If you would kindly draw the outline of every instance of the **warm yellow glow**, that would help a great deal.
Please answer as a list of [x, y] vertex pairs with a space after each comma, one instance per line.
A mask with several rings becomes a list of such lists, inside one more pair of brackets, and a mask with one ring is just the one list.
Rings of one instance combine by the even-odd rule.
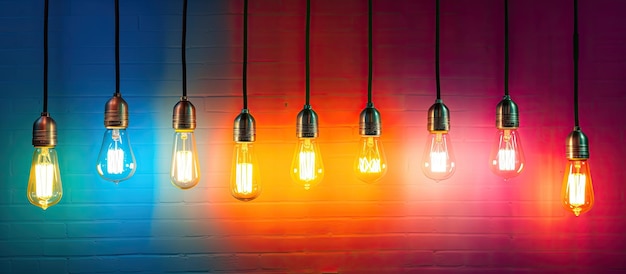
[[504, 171], [508, 171], [515, 170], [515, 150], [508, 148], [503, 148], [498, 151], [498, 160], [499, 158], [498, 164], [499, 170]]
[[562, 202], [564, 207], [578, 216], [583, 213], [588, 211], [593, 207], [594, 201], [593, 187], [588, 165], [585, 158], [582, 160], [569, 160], [566, 167], [562, 187]]
[[238, 163], [236, 167], [236, 183], [237, 193], [248, 194], [252, 193], [253, 171], [253, 165], [249, 163]]
[[359, 144], [359, 149], [354, 167], [357, 178], [367, 183], [374, 183], [384, 176], [387, 170], [386, 159], [380, 138], [377, 136], [361, 136]]
[[293, 181], [308, 191], [313, 186], [319, 183], [322, 179], [324, 174], [324, 170], [321, 155], [314, 138], [300, 138], [295, 151], [291, 167], [292, 173], [291, 173]]
[[569, 174], [568, 178], [569, 198], [569, 202], [571, 206], [577, 207], [585, 204], [585, 188], [586, 176], [583, 174], [577, 173], [575, 174]]
[[172, 184], [177, 187], [183, 189], [189, 189], [197, 185], [200, 179], [198, 155], [196, 148], [194, 135], [193, 131], [176, 131], [174, 134], [174, 142], [171, 166], [170, 175]]
[[36, 147], [33, 155], [27, 191], [27, 197], [32, 204], [45, 210], [45, 209], [56, 204], [61, 200], [62, 194], [62, 187], [57, 157], [56, 152], [53, 147]]
[[254, 146], [252, 142], [239, 142], [235, 144], [233, 159], [233, 164], [231, 168], [231, 176], [230, 183], [232, 196], [241, 201], [250, 201], [258, 197], [261, 192], [261, 188], [258, 164], [254, 150]]

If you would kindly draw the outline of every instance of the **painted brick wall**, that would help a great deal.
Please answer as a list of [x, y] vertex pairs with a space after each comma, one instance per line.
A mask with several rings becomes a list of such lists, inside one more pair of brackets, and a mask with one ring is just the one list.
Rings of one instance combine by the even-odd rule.
[[312, 105], [320, 116], [321, 146], [327, 170], [324, 182], [308, 192], [292, 186], [288, 172], [295, 141], [295, 116], [304, 103], [304, 0], [250, 0], [249, 105], [258, 122], [258, 145], [264, 191], [259, 199], [245, 204], [231, 197], [228, 189], [232, 144], [231, 125], [241, 106], [242, 1], [190, 0], [188, 65], [189, 92], [198, 112], [198, 147], [201, 153], [202, 180], [198, 187], [184, 192], [171, 186], [168, 175], [172, 137], [171, 110], [180, 95], [180, 60], [181, 0], [121, 0], [121, 90], [130, 107], [130, 136], [139, 166], [134, 178], [116, 185], [102, 181], [94, 169], [103, 131], [103, 105], [114, 91], [113, 0], [51, 0], [50, 35], [50, 111], [59, 126], [59, 152], [64, 189], [63, 201], [45, 212], [29, 204], [25, 194], [32, 147], [30, 143], [32, 124], [41, 111], [42, 21], [43, 0], [0, 0], [0, 273], [182, 272], [259, 273], [621, 273], [626, 270], [625, 174], [620, 159], [626, 152], [626, 129], [621, 108], [626, 101], [626, 2], [619, 0], [580, 1], [581, 62], [580, 73], [581, 125], [591, 141], [591, 166], [596, 190], [596, 206], [578, 219], [560, 207], [559, 196], [564, 164], [564, 142], [573, 125], [572, 100], [572, 0], [510, 0], [511, 94], [521, 108], [521, 134], [528, 162], [521, 176], [506, 182], [491, 174], [486, 163], [494, 131], [494, 110], [503, 93], [502, 0], [441, 0], [441, 64], [443, 99], [451, 109], [453, 142], [459, 169], [451, 179], [437, 183], [428, 180], [418, 168], [425, 141], [426, 110], [434, 102], [434, 0], [374, 1], [374, 102], [383, 115], [383, 137], [390, 169], [379, 185], [363, 185], [352, 175], [352, 161], [356, 150], [358, 114], [366, 102], [367, 51], [366, 36], [367, 5], [365, 0], [312, 0]]

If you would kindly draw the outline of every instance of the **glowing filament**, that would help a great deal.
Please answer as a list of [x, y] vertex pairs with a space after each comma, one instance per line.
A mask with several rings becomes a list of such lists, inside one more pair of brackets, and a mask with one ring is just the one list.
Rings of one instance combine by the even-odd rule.
[[516, 160], [515, 150], [510, 148], [503, 148], [498, 151], [498, 165], [499, 170], [506, 171], [511, 171], [516, 169], [516, 165], [515, 158]]
[[182, 182], [189, 182], [193, 180], [193, 156], [192, 151], [184, 150], [186, 151], [176, 151], [176, 177], [177, 181]]
[[361, 157], [360, 159], [359, 157], [359, 168], [360, 172], [365, 173], [378, 173], [382, 172], [381, 162], [380, 159], [369, 159], [365, 157]]
[[431, 171], [434, 172], [446, 172], [446, 161], [447, 157], [445, 152], [432, 152], [430, 153], [431, 167]]
[[238, 163], [236, 167], [236, 183], [237, 193], [248, 194], [252, 193], [253, 187], [253, 165], [249, 163]]
[[107, 152], [107, 173], [112, 174], [120, 174], [123, 172], [124, 158], [124, 152], [123, 150], [116, 147], [109, 148]]
[[311, 181], [315, 179], [315, 153], [311, 151], [301, 151], [299, 157], [300, 161], [299, 162], [299, 174], [300, 180], [307, 181]]
[[569, 174], [568, 178], [569, 200], [569, 204], [574, 207], [581, 206], [585, 204], [585, 198], [586, 178], [585, 174], [577, 173], [572, 173], [574, 174]]
[[46, 200], [53, 196], [53, 191], [54, 165], [48, 163], [40, 163], [35, 166], [36, 178], [36, 194], [38, 198], [42, 200]]

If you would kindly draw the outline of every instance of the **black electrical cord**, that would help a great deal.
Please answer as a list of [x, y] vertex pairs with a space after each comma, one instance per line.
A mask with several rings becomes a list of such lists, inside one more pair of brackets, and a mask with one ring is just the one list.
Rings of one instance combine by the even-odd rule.
[[185, 99], [187, 95], [187, 75], [186, 54], [186, 43], [187, 21], [187, 9], [188, 3], [187, 5], [188, 0], [183, 0], [183, 11], [182, 34], [181, 48], [182, 72], [182, 95]]
[[440, 11], [439, 0], [436, 0], [436, 28], [435, 47], [436, 47], [435, 51], [435, 55], [436, 79], [436, 84], [437, 100], [441, 100], [441, 94], [440, 73], [440, 63], [439, 59], [440, 51], [440, 41], [439, 43], [440, 37]]
[[120, 67], [119, 44], [119, 0], [115, 0], [115, 69], [116, 77], [115, 82], [116, 86], [115, 93], [116, 96], [119, 96], [120, 92]]
[[578, 74], [579, 52], [579, 46], [578, 23], [578, 0], [574, 0], [574, 23], [573, 44], [573, 48], [574, 70], [574, 108], [575, 126], [579, 128], [578, 101]]
[[47, 113], [48, 97], [48, 17], [49, 19], [48, 12], [49, 8], [48, 2], [50, 1], [45, 0], [44, 13], [44, 37], [43, 41], [44, 57], [44, 62], [43, 67], [44, 65], [43, 78], [43, 113]]
[[372, 89], [373, 67], [373, 55], [372, 51], [373, 51], [372, 47], [373, 43], [372, 19], [373, 15], [372, 6], [372, 0], [369, 0], [368, 3], [368, 106], [373, 106], [372, 97]]
[[306, 45], [305, 46], [305, 56], [306, 60], [305, 63], [306, 69], [305, 75], [306, 73], [305, 80], [306, 98], [305, 105], [309, 106], [310, 96], [310, 41], [310, 0], [307, 0], [306, 19], [306, 32], [305, 37], [306, 35], [305, 41]]
[[509, 94], [509, 83], [508, 85], [509, 79], [509, 41], [508, 8], [508, 0], [504, 0], [504, 11], [505, 15], [504, 18], [505, 22], [504, 31], [504, 52], [505, 56], [504, 63], [504, 91], [506, 96], [510, 95]]
[[248, 0], [244, 0], [244, 14], [243, 19], [244, 23], [243, 30], [243, 56], [242, 77], [243, 102], [243, 109], [247, 109], [247, 75], [248, 53]]

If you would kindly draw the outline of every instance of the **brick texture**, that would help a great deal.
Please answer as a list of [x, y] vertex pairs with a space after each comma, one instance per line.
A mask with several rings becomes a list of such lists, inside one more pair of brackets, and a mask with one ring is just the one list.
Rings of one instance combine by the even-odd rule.
[[626, 176], [620, 162], [626, 151], [626, 125], [619, 110], [626, 102], [626, 2], [621, 0], [579, 1], [580, 55], [580, 123], [589, 138], [596, 203], [591, 211], [577, 218], [561, 208], [559, 197], [564, 164], [565, 139], [573, 125], [572, 0], [510, 0], [510, 93], [521, 109], [521, 136], [527, 160], [523, 174], [506, 182], [491, 173], [486, 163], [494, 134], [494, 109], [503, 94], [503, 0], [441, 0], [441, 64], [442, 98], [451, 110], [451, 136], [459, 167], [452, 178], [436, 184], [425, 177], [419, 168], [426, 136], [426, 111], [435, 99], [434, 54], [434, 0], [374, 0], [374, 102], [383, 117], [383, 139], [390, 171], [377, 185], [366, 185], [357, 180], [351, 171], [358, 137], [358, 116], [367, 101], [367, 0], [312, 0], [311, 63], [311, 103], [320, 118], [320, 144], [326, 168], [325, 180], [308, 192], [292, 185], [288, 171], [295, 144], [295, 118], [304, 103], [304, 20], [306, 0], [250, 0], [249, 35], [249, 106], [257, 121], [257, 148], [264, 191], [257, 200], [243, 204], [230, 196], [228, 187], [232, 153], [232, 121], [241, 109], [242, 0], [189, 0], [188, 47], [188, 93], [198, 112], [197, 144], [201, 154], [201, 183], [193, 189], [181, 192], [168, 181], [172, 138], [171, 111], [181, 94], [180, 69], [181, 0], [121, 0], [121, 90], [130, 107], [129, 134], [139, 166], [134, 177], [117, 185], [100, 180], [94, 167], [103, 132], [103, 104], [114, 91], [114, 13], [112, 0], [50, 0], [50, 49], [49, 110], [58, 127], [58, 148], [64, 189], [63, 201], [45, 211], [30, 205], [25, 195], [32, 151], [30, 130], [42, 107], [42, 0], [0, 0], [0, 273], [12, 273], [420, 273], [623, 273], [626, 269]]

